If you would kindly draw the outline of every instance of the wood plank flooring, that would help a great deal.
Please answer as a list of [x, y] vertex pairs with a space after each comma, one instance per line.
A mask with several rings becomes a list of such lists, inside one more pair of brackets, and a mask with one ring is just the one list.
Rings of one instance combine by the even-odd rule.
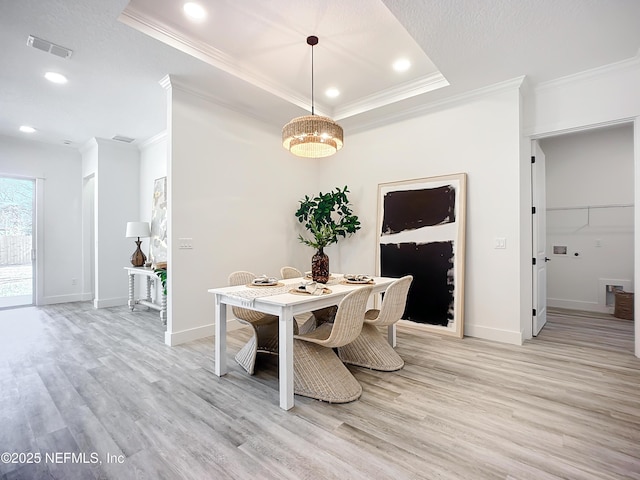
[[388, 373], [351, 369], [364, 388], [361, 400], [346, 405], [332, 405], [296, 396], [296, 407], [287, 413], [278, 407], [277, 357], [260, 356], [255, 376], [249, 376], [232, 359], [249, 335], [243, 328], [229, 333], [229, 374], [219, 379], [213, 373], [213, 338], [171, 348], [163, 344], [163, 329], [156, 312], [131, 312], [125, 307], [94, 310], [89, 302], [0, 311], [0, 452], [41, 454], [40, 463], [0, 463], [0, 479], [342, 479], [575, 479], [579, 480], [640, 479], [640, 360], [633, 355], [633, 321], [560, 310], [552, 311], [540, 336], [520, 347], [469, 338], [457, 340], [406, 327], [398, 328], [398, 353], [407, 361], [403, 371]]

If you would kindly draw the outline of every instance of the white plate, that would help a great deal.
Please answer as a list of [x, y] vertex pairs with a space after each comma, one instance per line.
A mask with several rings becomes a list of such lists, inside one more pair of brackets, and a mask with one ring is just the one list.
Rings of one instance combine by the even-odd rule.
[[[373, 278], [363, 274], [347, 274], [343, 276], [344, 280], [349, 283], [355, 283], [360, 284], [372, 282]], [[361, 278], [356, 278], [359, 277]]]
[[253, 282], [252, 280], [252, 285], [259, 286], [272, 286], [277, 285], [278, 281], [266, 282], [259, 282], [254, 280]]

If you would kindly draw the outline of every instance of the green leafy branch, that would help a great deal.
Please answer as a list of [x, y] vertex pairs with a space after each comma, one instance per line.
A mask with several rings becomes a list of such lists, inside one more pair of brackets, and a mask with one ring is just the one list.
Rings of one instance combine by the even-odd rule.
[[312, 235], [311, 239], [299, 235], [299, 240], [306, 245], [319, 249], [337, 242], [340, 237], [345, 237], [354, 233], [361, 228], [358, 218], [353, 212], [347, 196], [348, 189], [346, 185], [343, 189], [337, 187], [332, 191], [325, 193], [320, 192], [317, 196], [311, 198], [305, 195], [304, 199], [299, 201], [300, 205], [295, 214], [298, 219]]

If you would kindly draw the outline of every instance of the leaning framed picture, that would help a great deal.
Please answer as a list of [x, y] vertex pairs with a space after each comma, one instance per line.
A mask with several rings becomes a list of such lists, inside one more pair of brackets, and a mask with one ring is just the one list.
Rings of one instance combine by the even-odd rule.
[[465, 250], [466, 173], [378, 184], [377, 261], [378, 275], [389, 277], [413, 276], [402, 323], [407, 323], [437, 332], [462, 338], [464, 334], [464, 284]]

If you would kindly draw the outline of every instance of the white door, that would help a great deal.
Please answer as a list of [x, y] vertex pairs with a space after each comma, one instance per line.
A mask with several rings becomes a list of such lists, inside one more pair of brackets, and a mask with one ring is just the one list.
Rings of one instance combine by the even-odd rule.
[[532, 334], [536, 337], [547, 321], [547, 271], [546, 264], [549, 260], [546, 254], [546, 202], [545, 179], [545, 155], [535, 140], [532, 143], [532, 204], [534, 209], [532, 213], [533, 253], [532, 259], [533, 267], [533, 301], [532, 324]]

